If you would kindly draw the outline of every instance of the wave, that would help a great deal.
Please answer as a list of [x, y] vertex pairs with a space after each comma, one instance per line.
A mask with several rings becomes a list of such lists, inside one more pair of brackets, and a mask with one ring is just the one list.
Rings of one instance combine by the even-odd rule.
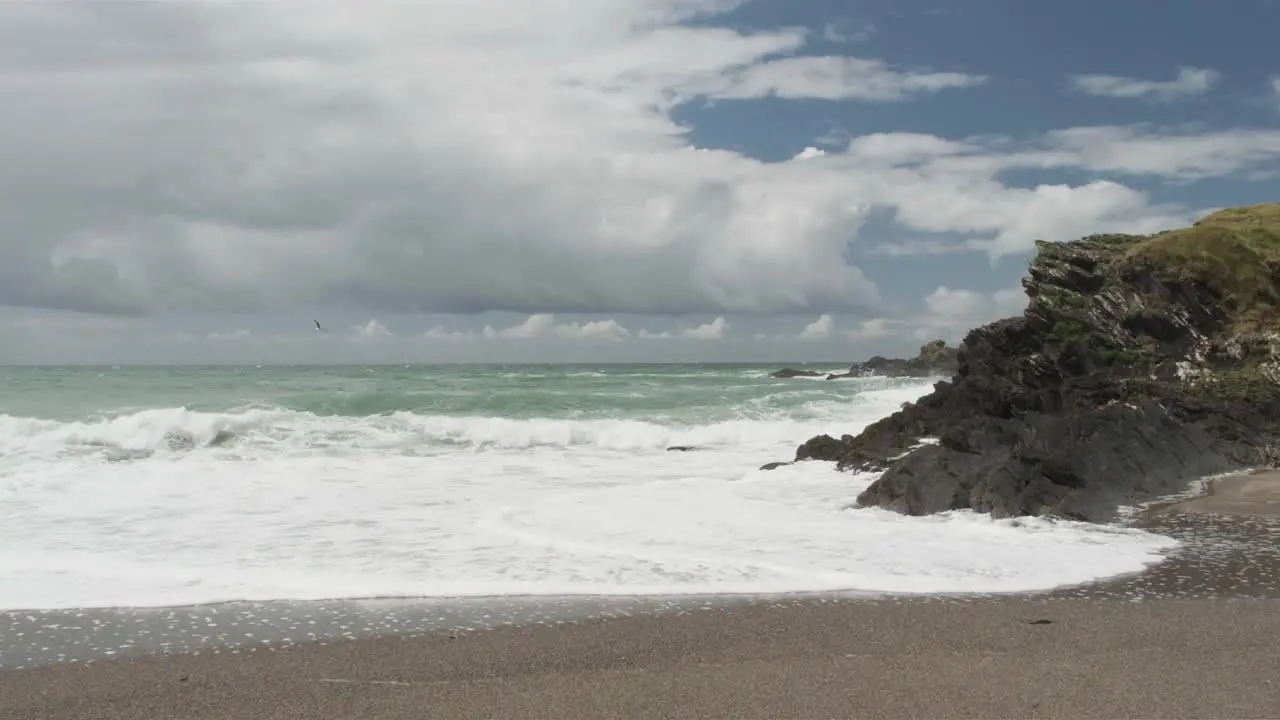
[[[183, 454], [205, 450], [297, 453], [324, 453], [366, 450], [417, 452], [432, 449], [508, 449], [589, 447], [622, 451], [663, 450], [672, 444], [717, 447], [765, 447], [802, 441], [818, 431], [849, 431], [894, 411], [902, 402], [919, 397], [928, 387], [907, 386], [864, 392], [844, 400], [824, 394], [806, 403], [803, 395], [790, 390], [778, 398], [756, 398], [717, 410], [716, 417], [683, 418], [677, 409], [636, 418], [514, 417], [427, 414], [399, 411], [353, 417], [261, 406], [218, 412], [197, 411], [182, 407], [143, 410], [91, 421], [61, 421], [0, 415], [0, 456], [13, 459], [51, 459], [68, 455], [100, 455], [108, 461], [134, 460], [155, 455]], [[780, 399], [789, 406], [771, 404]]]
[[[766, 592], [849, 590], [872, 592], [997, 592], [1042, 589], [1140, 569], [1159, 560], [1169, 540], [1048, 521], [1000, 522], [963, 512], [923, 519], [848, 505], [874, 476], [838, 472], [829, 463], [798, 463], [765, 473], [759, 464], [785, 457], [803, 439], [820, 432], [853, 432], [929, 391], [928, 384], [885, 384], [842, 398], [805, 396], [728, 402], [706, 417], [681, 416], [682, 404], [632, 418], [512, 417], [393, 412], [356, 416], [324, 415], [297, 408], [258, 406], [211, 412], [181, 407], [139, 410], [102, 418], [66, 421], [0, 416], [0, 608], [191, 604], [224, 600], [491, 594]], [[697, 445], [698, 453], [665, 452], [668, 445]]]

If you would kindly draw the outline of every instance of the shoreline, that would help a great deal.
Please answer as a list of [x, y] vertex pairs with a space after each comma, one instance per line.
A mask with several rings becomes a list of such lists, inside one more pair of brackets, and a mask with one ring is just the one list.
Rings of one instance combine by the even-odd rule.
[[[1266, 717], [1280, 707], [1280, 671], [1271, 641], [1280, 631], [1280, 514], [1251, 511], [1235, 489], [1246, 488], [1256, 511], [1280, 495], [1280, 471], [1257, 471], [1215, 478], [1201, 495], [1148, 505], [1124, 525], [1174, 537], [1181, 545], [1144, 572], [1040, 592], [966, 595], [817, 594], [657, 597], [594, 596], [245, 603], [142, 609], [0, 612], [0, 718], [231, 717], [669, 717], [673, 715], [778, 717], [859, 716], [1079, 717], [1083, 716]], [[1231, 498], [1231, 505], [1197, 502], [1206, 498]]]
[[1249, 470], [1207, 478], [1203, 483], [1203, 491], [1185, 498], [1178, 498], [1152, 505], [1148, 510], [1149, 515], [1187, 514], [1217, 514], [1267, 516], [1280, 516], [1280, 471], [1266, 468], [1255, 468]]
[[1252, 470], [1206, 479], [1188, 490], [1199, 494], [1171, 498], [1138, 508], [1122, 526], [1174, 537], [1180, 545], [1146, 570], [1053, 589], [1000, 593], [897, 593], [870, 591], [668, 595], [596, 595], [352, 598], [312, 601], [236, 601], [160, 607], [0, 610], [0, 674], [45, 666], [88, 664], [152, 656], [175, 657], [187, 654], [233, 654], [259, 648], [290, 648], [392, 637], [450, 636], [505, 627], [571, 624], [636, 616], [676, 616], [690, 611], [730, 610], [782, 603], [916, 602], [929, 599], [957, 603], [1064, 598], [1150, 600], [1195, 597], [1280, 598], [1280, 548], [1270, 539], [1280, 533], [1280, 513], [1270, 509], [1280, 501], [1280, 470]]

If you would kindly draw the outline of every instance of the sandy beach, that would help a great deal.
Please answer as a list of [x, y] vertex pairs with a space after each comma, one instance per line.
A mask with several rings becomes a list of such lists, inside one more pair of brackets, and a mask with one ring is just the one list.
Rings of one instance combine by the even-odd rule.
[[[1205, 496], [1156, 508], [1138, 523], [1184, 541], [1179, 553], [1143, 574], [1033, 596], [849, 599], [831, 597], [652, 604], [617, 600], [591, 617], [566, 606], [543, 617], [527, 608], [496, 623], [474, 622], [492, 612], [459, 616], [457, 624], [413, 635], [406, 624], [360, 638], [326, 629], [327, 643], [251, 639], [213, 651], [140, 654], [84, 664], [41, 660], [40, 666], [0, 672], [0, 718], [363, 718], [556, 717], [1280, 717], [1280, 658], [1274, 647], [1280, 632], [1280, 523], [1271, 508], [1280, 495], [1280, 474], [1271, 472], [1218, 478]], [[82, 624], [109, 622], [110, 612], [82, 614]], [[163, 637], [163, 628], [141, 624]]]
[[78, 667], [58, 666], [4, 676], [1, 718], [409, 718], [512, 717], [1275, 717], [1280, 711], [1280, 660], [1274, 649], [1280, 631], [1280, 600], [1174, 600], [1139, 602], [1058, 599], [1027, 600], [806, 603], [588, 622], [574, 625], [505, 628], [460, 636], [357, 641], [334, 646], [203, 657], [179, 656]]

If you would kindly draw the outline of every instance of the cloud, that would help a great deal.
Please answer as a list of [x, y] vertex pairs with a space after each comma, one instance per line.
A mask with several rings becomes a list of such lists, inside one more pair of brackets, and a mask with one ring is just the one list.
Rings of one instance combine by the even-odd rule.
[[568, 340], [602, 340], [615, 342], [631, 337], [631, 333], [617, 321], [612, 319], [557, 324], [553, 314], [541, 313], [531, 315], [520, 324], [500, 329], [487, 325], [477, 331], [450, 331], [441, 326], [432, 327], [423, 334], [429, 340], [448, 342], [470, 342], [482, 340], [490, 341], [559, 339]]
[[680, 331], [679, 337], [694, 340], [718, 340], [723, 339], [730, 328], [729, 324], [722, 315], [709, 322], [692, 328], [688, 328]]
[[814, 321], [803, 328], [798, 337], [802, 340], [824, 340], [831, 337], [834, 329], [834, 321], [831, 315], [825, 314], [819, 317]]
[[923, 304], [928, 312], [906, 321], [906, 325], [915, 327], [913, 331], [918, 340], [928, 340], [940, 337], [951, 342], [959, 341], [969, 330], [992, 321], [1020, 314], [1027, 307], [1028, 299], [1022, 287], [1009, 288], [990, 293], [939, 286], [923, 299]]
[[247, 329], [238, 329], [230, 332], [214, 332], [207, 335], [207, 339], [215, 341], [231, 341], [236, 342], [249, 340], [253, 338], [252, 332]]
[[546, 313], [530, 315], [522, 324], [499, 330], [495, 330], [489, 326], [485, 326], [481, 333], [488, 339], [531, 339], [545, 336], [555, 328], [554, 315]]
[[852, 340], [871, 342], [888, 338], [909, 336], [920, 342], [942, 339], [952, 344], [960, 342], [969, 330], [996, 320], [1021, 314], [1029, 301], [1021, 286], [988, 292], [939, 286], [922, 299], [919, 311], [894, 318], [876, 318], [863, 321], [860, 326], [843, 334]]
[[978, 250], [996, 257], [1030, 251], [1036, 240], [1063, 241], [1100, 231], [1147, 233], [1188, 224], [1208, 211], [1170, 204], [1152, 204], [1147, 193], [1112, 180], [1096, 180], [1080, 185], [1044, 184], [1029, 188], [1007, 187], [998, 180], [1004, 173], [1021, 170], [1081, 170], [1096, 174], [1160, 177], [1187, 181], [1256, 171], [1269, 172], [1280, 160], [1280, 130], [1248, 130], [1193, 133], [1141, 126], [1094, 126], [1052, 131], [1022, 140], [1005, 137], [978, 137], [954, 140], [910, 133], [886, 133], [853, 138], [845, 154], [832, 153], [805, 161], [843, 167], [852, 172], [878, 175], [867, 183], [867, 195], [879, 205], [892, 208], [894, 222], [907, 230], [953, 237], [917, 237], [885, 242], [869, 236], [861, 238], [870, 253], [885, 255], [939, 254]]
[[1169, 81], [1157, 81], [1113, 75], [1097, 74], [1073, 75], [1069, 80], [1069, 86], [1074, 91], [1095, 96], [1130, 99], [1152, 99], [1162, 101], [1169, 101], [1207, 93], [1220, 80], [1220, 74], [1213, 70], [1182, 66], [1178, 71], [1176, 78]]
[[877, 26], [872, 23], [855, 24], [848, 21], [826, 22], [822, 30], [822, 37], [829, 42], [836, 43], [843, 43], [864, 42], [870, 39], [877, 31]]
[[912, 165], [939, 158], [964, 154], [976, 151], [979, 147], [966, 142], [950, 140], [927, 134], [903, 132], [896, 133], [876, 133], [850, 138], [846, 152], [852, 159], [875, 163], [886, 163], [899, 166]]
[[[1077, 169], [1110, 176], [1211, 177], [1273, 164], [1280, 155], [1280, 132], [1179, 133], [1149, 128], [1076, 128], [1029, 138], [951, 138], [900, 133], [869, 135], [778, 163], [692, 145], [685, 110], [696, 102], [769, 98], [897, 102], [980, 85], [983, 74], [897, 66], [878, 59], [814, 55], [810, 31], [786, 27], [747, 32], [717, 25], [736, 0], [554, 0], [538, 2], [428, 0], [412, 3], [284, 0], [271, 3], [0, 3], [0, 271], [0, 305], [134, 315], [159, 312], [244, 313], [322, 308], [352, 314], [516, 312], [532, 316], [654, 314], [877, 313], [882, 303], [879, 289], [849, 258], [848, 245], [881, 243], [864, 225], [871, 212], [886, 208], [908, 231], [960, 234], [959, 248], [996, 255], [1025, 251], [1037, 237], [1061, 239], [1104, 229], [1152, 228], [1193, 215], [1196, 209], [1161, 205], [1116, 180], [1024, 188], [1009, 185], [1002, 174], [1015, 169]], [[499, 338], [621, 335], [621, 325], [555, 329], [554, 319], [550, 325], [492, 330]], [[432, 328], [427, 338], [470, 342], [467, 331]]]
[[801, 56], [807, 33], [793, 28], [751, 33], [681, 23], [717, 15], [739, 4], [722, 0], [567, 0], [517, 7], [501, 0], [353, 4], [322, 0], [311, 3], [4, 4], [0, 9], [0, 150], [9, 160], [0, 171], [6, 192], [0, 211], [0, 304], [142, 314], [161, 307], [200, 311], [249, 311], [325, 305], [388, 312], [764, 312], [808, 308], [860, 309], [878, 301], [876, 287], [840, 254], [867, 209], [838, 177], [691, 147], [671, 113], [697, 98], [810, 97], [888, 101], [964, 84], [961, 74], [894, 69], [881, 61]]
[[615, 320], [610, 320], [591, 321], [580, 324], [574, 323], [559, 326], [555, 329], [560, 336], [569, 339], [600, 339], [614, 341], [620, 341], [629, 337], [631, 333], [623, 326]]
[[886, 337], [894, 333], [894, 328], [901, 323], [883, 318], [874, 318], [861, 323], [858, 328], [845, 332], [848, 337], [855, 340], [873, 340]]
[[1198, 133], [1155, 130], [1144, 126], [1092, 126], [1048, 132], [1044, 138], [1045, 151], [1011, 155], [1010, 166], [1035, 167], [1078, 167], [1098, 171], [1151, 176], [1161, 176], [1190, 180], [1225, 176], [1256, 167], [1272, 165], [1280, 158], [1280, 132], [1272, 130], [1236, 130]]
[[833, 56], [807, 56], [776, 59], [755, 64], [733, 75], [723, 76], [708, 86], [707, 96], [717, 99], [755, 99], [773, 96], [786, 99], [857, 100], [883, 102], [904, 100], [916, 95], [936, 93], [944, 90], [966, 88], [984, 84], [988, 79], [984, 76], [952, 72], [928, 72], [897, 69], [880, 60]]
[[370, 319], [364, 324], [353, 327], [353, 336], [356, 341], [375, 341], [392, 337], [393, 333], [382, 323], [375, 319]]

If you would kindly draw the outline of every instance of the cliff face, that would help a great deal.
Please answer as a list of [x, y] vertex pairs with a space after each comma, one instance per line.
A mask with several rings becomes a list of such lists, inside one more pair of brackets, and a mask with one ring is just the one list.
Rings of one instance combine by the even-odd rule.
[[842, 469], [886, 470], [857, 501], [914, 515], [966, 508], [998, 515], [1050, 514], [1097, 521], [1111, 519], [1118, 505], [1141, 501], [1185, 487], [1187, 481], [1211, 473], [1274, 463], [1280, 453], [1280, 222], [1280, 203], [1222, 211], [1188, 228], [1148, 236], [1098, 235], [1069, 243], [1040, 245], [1023, 285], [1031, 301], [1022, 316], [999, 321], [970, 331], [959, 350], [954, 379], [936, 384], [935, 392], [854, 436], [815, 438], [799, 448], [796, 459], [834, 459]]

